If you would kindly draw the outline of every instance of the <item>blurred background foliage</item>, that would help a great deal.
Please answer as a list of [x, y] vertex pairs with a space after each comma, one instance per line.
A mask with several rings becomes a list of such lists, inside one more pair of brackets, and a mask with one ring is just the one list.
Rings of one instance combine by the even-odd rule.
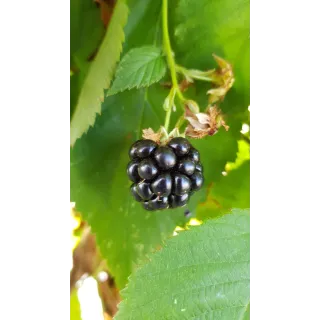
[[[186, 208], [152, 213], [143, 211], [132, 199], [128, 191], [130, 183], [126, 176], [127, 154], [130, 144], [141, 137], [141, 129], [150, 127], [157, 130], [164, 121], [163, 102], [169, 91], [165, 84], [170, 80], [168, 72], [161, 81], [146, 88], [128, 90], [106, 98], [107, 89], [112, 79], [117, 63], [123, 55], [133, 48], [149, 45], [161, 46], [161, 0], [71, 0], [70, 41], [70, 110], [71, 134], [78, 138], [71, 150], [71, 242], [72, 262], [70, 270], [71, 319], [95, 320], [102, 319], [112, 319], [117, 310], [117, 305], [121, 299], [119, 292], [126, 284], [131, 273], [146, 260], [150, 253], [161, 248], [164, 240], [193, 224], [201, 224], [203, 220], [228, 212], [232, 207], [245, 208], [250, 207], [250, 137], [249, 2], [244, 0], [179, 0], [169, 1], [169, 29], [176, 62], [185, 67], [206, 70], [216, 67], [212, 54], [217, 54], [230, 62], [234, 68], [235, 84], [220, 105], [230, 129], [226, 131], [222, 129], [216, 135], [191, 142], [200, 152], [205, 172], [205, 186]], [[184, 94], [197, 102], [203, 111], [207, 104], [206, 92], [211, 86], [206, 83], [195, 83]], [[172, 113], [172, 124], [178, 119], [179, 113]], [[92, 104], [92, 109], [84, 107]]]

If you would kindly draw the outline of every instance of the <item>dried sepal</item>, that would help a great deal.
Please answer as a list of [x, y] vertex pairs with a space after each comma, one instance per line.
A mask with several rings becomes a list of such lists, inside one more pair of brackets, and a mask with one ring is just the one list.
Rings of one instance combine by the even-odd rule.
[[213, 88], [207, 92], [209, 96], [209, 103], [212, 104], [217, 102], [223, 100], [225, 96], [232, 86], [235, 80], [233, 70], [231, 64], [225, 60], [213, 54], [213, 57], [218, 64], [218, 68], [205, 71], [194, 69], [187, 69], [181, 66], [177, 65], [176, 71], [184, 76], [186, 84], [191, 85], [195, 79], [196, 80], [204, 81], [212, 83]]
[[160, 143], [162, 132], [159, 130], [158, 132], [154, 132], [152, 128], [147, 128], [149, 129], [143, 129], [143, 133], [142, 137], [145, 139], [149, 139], [152, 140], [158, 144]]
[[207, 93], [209, 96], [209, 103], [212, 104], [219, 101], [223, 100], [228, 91], [230, 90], [233, 85], [234, 81], [235, 81], [233, 71], [231, 64], [226, 61], [223, 59], [215, 55], [213, 55], [214, 58], [219, 66], [219, 69], [213, 71], [211, 75], [213, 82], [216, 86], [216, 87], [208, 91]]
[[186, 105], [185, 110], [185, 118], [189, 123], [185, 131], [185, 135], [196, 139], [200, 139], [208, 135], [211, 136], [217, 133], [218, 129], [222, 126], [227, 130], [229, 129], [224, 120], [221, 114], [221, 111], [216, 107], [218, 106], [209, 107], [206, 113], [193, 113]]
[[149, 139], [155, 142], [160, 145], [166, 145], [172, 138], [179, 137], [185, 137], [185, 133], [180, 133], [178, 128], [174, 128], [169, 134], [166, 130], [162, 125], [156, 133], [152, 128], [144, 129], [143, 128], [143, 133], [142, 137], [145, 139]]

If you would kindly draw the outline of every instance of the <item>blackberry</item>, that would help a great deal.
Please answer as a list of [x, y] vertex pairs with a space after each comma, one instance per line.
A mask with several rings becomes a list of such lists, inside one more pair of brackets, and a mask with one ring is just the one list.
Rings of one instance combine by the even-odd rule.
[[144, 181], [140, 181], [135, 187], [132, 188], [135, 188], [137, 194], [144, 200], [150, 200], [154, 195], [150, 188], [150, 184]]
[[168, 146], [174, 150], [178, 157], [179, 156], [187, 155], [191, 147], [191, 145], [187, 139], [180, 137], [175, 137], [177, 138], [173, 138], [168, 144]]
[[133, 160], [131, 161], [130, 161], [127, 167], [127, 174], [130, 180], [134, 182], [139, 182], [141, 179], [138, 172], [139, 161], [137, 160]]
[[174, 174], [174, 175], [173, 194], [177, 195], [181, 195], [180, 196], [187, 193], [191, 190], [191, 182], [189, 178], [185, 175], [178, 173]]
[[140, 196], [137, 191], [137, 186], [136, 184], [132, 184], [130, 190], [131, 188], [131, 192], [133, 196], [136, 200], [136, 201], [140, 202], [144, 201], [143, 200]]
[[159, 170], [158, 169], [155, 164], [153, 160], [149, 158], [148, 158], [141, 161], [138, 166], [138, 175], [143, 179], [149, 180], [157, 176]]
[[189, 195], [190, 194], [186, 193], [181, 196], [172, 194], [169, 198], [169, 202], [172, 208], [180, 207], [186, 205], [189, 199]]
[[195, 163], [199, 163], [200, 159], [200, 155], [199, 151], [193, 148], [191, 148], [188, 154], [188, 157], [192, 159]]
[[188, 158], [184, 159], [183, 159], [178, 163], [177, 170], [183, 174], [188, 175], [188, 176], [193, 174], [196, 168], [196, 166], [199, 166], [199, 164], [196, 165], [194, 161], [192, 159]]
[[169, 196], [171, 192], [172, 186], [172, 179], [170, 174], [166, 173], [164, 174], [160, 174], [151, 184], [151, 189], [154, 193], [155, 194], [161, 196]]
[[159, 167], [163, 170], [167, 170], [173, 168], [176, 164], [177, 158], [175, 154], [170, 148], [166, 147], [158, 147], [158, 148], [155, 152], [155, 159]]
[[129, 154], [129, 155], [131, 159], [138, 158], [145, 158], [150, 156], [157, 147], [157, 145], [154, 141], [150, 140], [139, 140], [135, 142], [130, 149]]
[[195, 166], [195, 170], [201, 172], [203, 172], [203, 167], [201, 163], [197, 163]]
[[129, 156], [131, 160], [127, 167], [127, 174], [129, 178], [133, 183], [130, 188], [131, 194], [137, 202], [141, 202], [144, 209], [151, 211], [182, 207], [186, 205], [193, 194], [201, 188], [204, 182], [203, 169], [200, 159], [199, 151], [194, 148], [186, 138], [178, 137], [169, 141], [166, 146], [160, 146], [151, 140], [137, 140], [131, 147], [129, 151]]
[[201, 172], [196, 172], [191, 176], [190, 177], [191, 181], [192, 191], [196, 191], [200, 189], [202, 187], [204, 180], [203, 176]]

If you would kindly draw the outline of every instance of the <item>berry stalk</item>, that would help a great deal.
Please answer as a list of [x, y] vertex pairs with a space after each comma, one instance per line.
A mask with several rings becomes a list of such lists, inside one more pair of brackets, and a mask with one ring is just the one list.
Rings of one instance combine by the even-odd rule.
[[[163, 0], [162, 3], [162, 14], [163, 46], [164, 52], [167, 58], [167, 61], [172, 81], [172, 88], [175, 92], [180, 100], [183, 101], [185, 100], [180, 90], [179, 85], [177, 80], [176, 69], [173, 52], [171, 46], [168, 28], [168, 0]], [[165, 123], [164, 127], [168, 132], [170, 121], [171, 113], [173, 105], [170, 105], [166, 112]]]

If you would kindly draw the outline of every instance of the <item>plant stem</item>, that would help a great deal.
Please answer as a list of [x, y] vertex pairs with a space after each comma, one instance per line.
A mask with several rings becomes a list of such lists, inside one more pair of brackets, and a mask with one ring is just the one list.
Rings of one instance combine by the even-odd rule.
[[194, 79], [208, 82], [212, 82], [213, 81], [212, 76], [212, 70], [208, 71], [203, 71], [195, 70], [191, 69], [189, 70], [179, 65], [176, 65], [176, 71], [186, 77], [187, 81], [189, 78], [191, 82], [193, 78]]
[[182, 115], [178, 120], [175, 126], [175, 128], [179, 129], [184, 123], [186, 121], [184, 117], [184, 115]]
[[[185, 100], [180, 90], [179, 85], [177, 79], [175, 63], [172, 49], [171, 48], [169, 33], [168, 28], [168, 0], [163, 0], [162, 3], [162, 13], [163, 35], [163, 48], [167, 58], [167, 61], [172, 81], [172, 88], [176, 89], [176, 93], [178, 97], [181, 101]], [[170, 105], [170, 106], [166, 112], [165, 123], [164, 127], [168, 131], [170, 120], [172, 105]]]
[[164, 126], [167, 132], [168, 132], [170, 120], [171, 114], [171, 110], [172, 108], [171, 107], [166, 111], [165, 122]]

